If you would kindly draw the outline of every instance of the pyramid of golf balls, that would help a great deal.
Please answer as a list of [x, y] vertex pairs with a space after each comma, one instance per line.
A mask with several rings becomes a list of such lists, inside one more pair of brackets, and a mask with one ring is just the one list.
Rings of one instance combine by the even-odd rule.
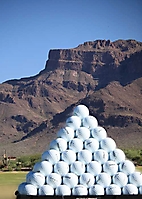
[[41, 156], [41, 162], [37, 162], [34, 166], [32, 171], [27, 174], [25, 182], [21, 183], [18, 188], [18, 193], [22, 195], [44, 195], [70, 196], [68, 195], [82, 196], [91, 195], [89, 196], [104, 195], [125, 195], [142, 194], [142, 174], [135, 171], [135, 167], [132, 161], [126, 159], [124, 152], [120, 149], [116, 147], [116, 143], [112, 138], [108, 137], [105, 129], [98, 125], [97, 119], [93, 116], [89, 115], [89, 109], [84, 105], [82, 104], [75, 107], [72, 115], [67, 119], [64, 127], [57, 132], [57, 138], [51, 141], [49, 147]]

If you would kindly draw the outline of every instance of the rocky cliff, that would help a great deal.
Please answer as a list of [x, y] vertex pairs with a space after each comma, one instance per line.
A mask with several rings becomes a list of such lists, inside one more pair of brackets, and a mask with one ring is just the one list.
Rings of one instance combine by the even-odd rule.
[[87, 105], [91, 111], [91, 114], [97, 117], [101, 124], [108, 130], [108, 134], [115, 139], [119, 147], [128, 148], [136, 147], [140, 148], [142, 144], [141, 134], [142, 132], [142, 108], [141, 110], [142, 96], [142, 43], [134, 40], [120, 40], [112, 42], [109, 40], [95, 40], [97, 41], [86, 42], [73, 49], [64, 49], [50, 50], [48, 59], [46, 63], [45, 69], [35, 76], [18, 80], [10, 80], [0, 85], [0, 154], [5, 148], [11, 155], [15, 154], [19, 155], [44, 151], [51, 139], [55, 137], [57, 132], [71, 112], [76, 104], [82, 103]]

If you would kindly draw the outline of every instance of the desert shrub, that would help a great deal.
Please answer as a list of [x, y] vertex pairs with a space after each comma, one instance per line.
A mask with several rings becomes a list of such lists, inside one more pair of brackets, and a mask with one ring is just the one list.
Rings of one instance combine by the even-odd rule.
[[124, 152], [127, 158], [132, 161], [137, 165], [142, 166], [142, 149], [136, 150], [138, 149], [123, 149]]

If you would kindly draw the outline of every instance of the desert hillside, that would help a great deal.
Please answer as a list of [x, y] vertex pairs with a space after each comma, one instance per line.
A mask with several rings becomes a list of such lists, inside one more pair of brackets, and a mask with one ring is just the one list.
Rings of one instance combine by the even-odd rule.
[[50, 50], [48, 59], [45, 66], [45, 69], [35, 76], [18, 80], [10, 80], [0, 84], [0, 154], [1, 156], [6, 148], [8, 155], [13, 156], [28, 154], [41, 153], [47, 148], [50, 141], [55, 138], [58, 130], [65, 125], [65, 121], [72, 112], [73, 108], [78, 104], [86, 104], [90, 110], [90, 115], [94, 115], [98, 120], [100, 125], [106, 128], [109, 136], [114, 138], [119, 148], [142, 148], [142, 61], [142, 43], [134, 40], [119, 40], [112, 42], [109, 40], [98, 40], [83, 43], [72, 49], [62, 49]]

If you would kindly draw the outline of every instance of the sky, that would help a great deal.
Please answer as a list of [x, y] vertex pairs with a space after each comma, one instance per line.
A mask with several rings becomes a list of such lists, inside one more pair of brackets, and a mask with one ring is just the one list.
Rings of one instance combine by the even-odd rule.
[[87, 41], [94, 41], [98, 39], [109, 39], [113, 41], [120, 39], [134, 39], [142, 42], [142, 0], [0, 0], [0, 83], [13, 79], [20, 79], [20, 78], [33, 76], [37, 74], [45, 68], [45, 64], [48, 57], [49, 49], [64, 49], [73, 48]]

